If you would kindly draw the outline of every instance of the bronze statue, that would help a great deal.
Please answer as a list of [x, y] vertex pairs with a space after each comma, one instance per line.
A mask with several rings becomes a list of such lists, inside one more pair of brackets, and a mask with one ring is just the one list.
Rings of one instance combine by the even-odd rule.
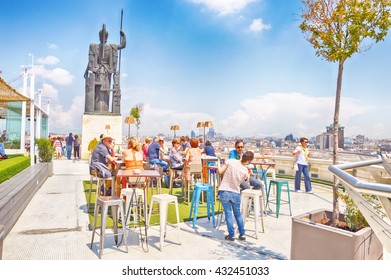
[[[120, 81], [118, 65], [118, 51], [126, 47], [126, 36], [121, 29], [120, 34], [121, 38], [120, 45], [112, 44], [107, 44], [108, 34], [104, 23], [102, 29], [99, 33], [100, 44], [90, 44], [89, 51], [89, 59], [87, 67], [85, 71], [84, 77], [86, 81], [85, 113], [96, 113], [120, 115], [120, 102], [121, 98], [120, 87]], [[112, 107], [111, 112], [109, 106], [110, 100], [110, 96], [112, 96]]]

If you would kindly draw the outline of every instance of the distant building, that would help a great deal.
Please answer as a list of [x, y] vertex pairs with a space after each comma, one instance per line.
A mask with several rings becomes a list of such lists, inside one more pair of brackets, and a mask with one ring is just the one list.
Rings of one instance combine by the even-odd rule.
[[[344, 149], [344, 127], [340, 126], [338, 128], [338, 148]], [[326, 133], [331, 133], [329, 134], [333, 135], [333, 124], [330, 124], [332, 125], [326, 127]], [[331, 148], [332, 146], [332, 141], [331, 143]]]
[[206, 133], [207, 139], [215, 139], [215, 133], [216, 135], [215, 130], [213, 127], [210, 127], [208, 132]]
[[380, 145], [380, 149], [383, 153], [384, 152], [390, 153], [391, 151], [391, 144], [389, 143], [385, 143]]
[[315, 139], [315, 147], [322, 150], [327, 149], [331, 149], [332, 145], [332, 140], [331, 142], [332, 135], [329, 133], [325, 132], [321, 134], [316, 136]]

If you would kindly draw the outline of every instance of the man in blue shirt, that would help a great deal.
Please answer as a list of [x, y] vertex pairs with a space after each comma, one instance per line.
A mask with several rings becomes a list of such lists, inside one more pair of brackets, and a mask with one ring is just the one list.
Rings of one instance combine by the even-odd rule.
[[160, 152], [164, 153], [163, 144], [164, 146], [164, 139], [163, 137], [159, 137], [155, 139], [155, 141], [151, 144], [149, 145], [148, 150], [148, 155], [150, 164], [155, 164], [159, 165], [163, 167], [163, 171], [168, 171], [168, 163], [165, 161], [160, 159]]
[[[235, 159], [240, 160], [242, 156], [244, 153], [244, 145], [243, 140], [237, 140], [235, 143], [235, 149], [230, 151], [229, 155], [229, 159]], [[241, 190], [248, 189], [252, 188], [250, 186], [254, 187], [253, 188], [253, 189], [258, 190], [262, 188], [262, 182], [254, 177], [252, 173], [250, 168], [250, 184], [247, 183], [249, 182], [244, 181], [240, 186]]]
[[66, 155], [68, 159], [71, 159], [73, 144], [74, 146], [75, 139], [72, 134], [73, 133], [69, 133], [69, 134], [66, 138], [65, 140], [66, 144]]

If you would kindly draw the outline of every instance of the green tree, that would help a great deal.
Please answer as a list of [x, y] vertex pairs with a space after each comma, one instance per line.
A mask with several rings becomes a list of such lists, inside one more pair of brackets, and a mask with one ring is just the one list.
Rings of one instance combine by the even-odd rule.
[[[340, 103], [344, 63], [355, 53], [362, 53], [371, 47], [368, 43], [372, 42], [376, 43], [383, 40], [387, 34], [391, 24], [390, 19], [390, 0], [303, 0], [303, 9], [301, 15], [303, 19], [300, 28], [308, 40], [316, 50], [316, 55], [327, 61], [338, 63], [338, 71], [334, 113], [333, 126], [333, 164], [338, 163], [338, 135]], [[334, 175], [333, 198], [333, 227], [338, 223], [338, 183]]]
[[135, 106], [131, 108], [130, 112], [130, 116], [133, 116], [137, 130], [136, 134], [136, 138], [138, 138], [139, 126], [140, 128], [141, 120], [140, 120], [144, 107], [145, 106], [141, 103], [137, 104]]

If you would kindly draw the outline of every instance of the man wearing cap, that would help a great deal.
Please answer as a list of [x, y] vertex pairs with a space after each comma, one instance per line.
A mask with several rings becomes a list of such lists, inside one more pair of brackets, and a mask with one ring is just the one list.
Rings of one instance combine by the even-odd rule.
[[90, 173], [96, 172], [96, 170], [95, 166], [99, 163], [103, 164], [107, 166], [108, 166], [109, 163], [113, 163], [117, 158], [113, 156], [112, 152], [114, 149], [114, 139], [110, 136], [106, 134], [103, 134], [101, 140], [101, 141], [97, 146], [92, 153], [91, 160], [90, 169]]
[[165, 161], [160, 159], [160, 152], [165, 153], [163, 146], [164, 144], [164, 138], [162, 137], [156, 137], [154, 142], [148, 146], [148, 153], [149, 161], [151, 164], [155, 164], [159, 165], [163, 167], [163, 171], [167, 171], [168, 169], [168, 163]]

